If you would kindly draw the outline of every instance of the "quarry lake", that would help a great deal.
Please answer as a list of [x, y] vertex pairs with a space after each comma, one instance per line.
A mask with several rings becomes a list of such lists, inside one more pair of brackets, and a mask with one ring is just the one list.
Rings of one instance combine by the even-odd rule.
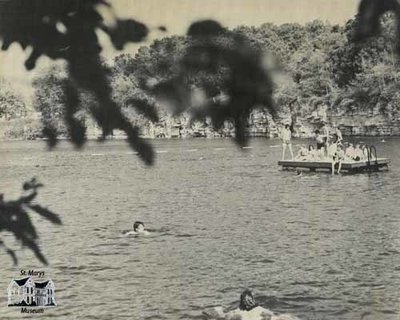
[[[57, 307], [46, 309], [40, 319], [202, 319], [202, 310], [214, 306], [236, 308], [241, 291], [251, 288], [259, 304], [276, 312], [289, 312], [303, 319], [389, 319], [400, 319], [400, 138], [387, 138], [385, 144], [377, 138], [351, 138], [377, 146], [378, 156], [390, 157], [391, 163], [388, 172], [332, 176], [328, 173], [304, 173], [301, 177], [292, 171], [283, 171], [276, 165], [281, 156], [280, 140], [252, 139], [249, 149], [241, 150], [229, 139], [158, 140], [152, 142], [157, 154], [156, 166], [146, 168], [123, 141], [91, 142], [80, 152], [64, 141], [54, 151], [48, 152], [44, 142], [0, 142], [0, 192], [4, 192], [6, 202], [21, 195], [21, 184], [34, 176], [46, 186], [39, 191], [38, 201], [62, 216], [63, 225], [58, 227], [34, 215], [33, 220], [40, 234], [40, 243], [50, 265], [44, 267], [28, 249], [17, 251], [21, 263], [16, 267], [4, 250], [0, 251], [0, 319], [18, 319], [22, 317], [19, 309], [7, 308], [7, 287], [11, 280], [20, 278], [20, 270], [41, 270], [55, 283]], [[152, 234], [145, 237], [130, 237], [122, 234], [122, 230], [131, 228], [135, 220], [143, 221]], [[15, 249], [20, 247], [10, 235], [2, 233], [1, 238]], [[309, 142], [304, 140], [294, 140], [294, 145]]]

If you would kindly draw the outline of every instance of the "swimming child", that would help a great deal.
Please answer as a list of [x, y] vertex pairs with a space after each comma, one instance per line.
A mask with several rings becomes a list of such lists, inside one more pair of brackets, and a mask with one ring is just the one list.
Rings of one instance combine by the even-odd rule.
[[225, 319], [229, 320], [239, 318], [243, 320], [252, 319], [263, 319], [263, 317], [268, 319], [275, 314], [271, 311], [261, 307], [256, 303], [252, 293], [248, 288], [240, 295], [240, 303], [238, 308], [227, 313]]
[[209, 311], [202, 313], [209, 319], [216, 319], [235, 320], [237, 319], [244, 320], [299, 320], [298, 318], [289, 314], [282, 314], [280, 315], [276, 314], [270, 310], [262, 307], [257, 304], [252, 293], [248, 288], [240, 295], [240, 300], [239, 307], [236, 309], [225, 313], [221, 307], [216, 307]]
[[133, 225], [133, 230], [124, 231], [124, 234], [127, 235], [148, 235], [151, 233], [146, 230], [145, 231], [144, 223], [139, 221], [136, 221]]

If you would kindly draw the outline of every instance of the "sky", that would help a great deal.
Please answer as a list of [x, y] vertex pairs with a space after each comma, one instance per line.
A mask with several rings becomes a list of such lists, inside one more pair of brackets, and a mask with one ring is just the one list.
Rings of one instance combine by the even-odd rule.
[[[317, 19], [329, 22], [333, 24], [343, 24], [356, 14], [359, 0], [110, 0], [118, 17], [133, 18], [147, 24], [151, 30], [148, 40], [144, 43], [126, 46], [124, 52], [135, 52], [139, 46], [151, 43], [154, 39], [175, 34], [183, 35], [193, 21], [204, 19], [215, 19], [225, 26], [231, 28], [241, 25], [252, 25], [256, 26], [269, 22], [279, 24], [291, 22], [304, 23]], [[29, 72], [25, 70], [23, 65], [24, 61], [29, 54], [23, 51], [19, 46], [14, 44], [7, 52], [0, 52], [0, 77], [5, 79], [25, 96], [30, 96], [32, 92], [31, 82], [39, 70], [45, 68], [51, 61], [45, 57], [40, 58], [35, 70]], [[105, 57], [109, 59], [121, 53], [112, 49], [110, 43], [105, 37], [101, 37], [101, 43], [103, 44]], [[160, 25], [165, 26], [169, 32], [162, 33], [156, 29]]]
[[155, 26], [159, 24], [165, 25], [173, 34], [183, 34], [191, 22], [200, 19], [209, 18], [216, 19], [226, 26], [230, 27], [234, 27], [241, 24], [254, 25], [260, 25], [267, 22], [271, 22], [279, 24], [290, 22], [295, 22], [304, 23], [316, 19], [326, 20], [335, 23], [343, 23], [348, 19], [355, 15], [359, 0], [145, 0], [116, 0], [112, 2], [118, 15], [126, 17], [133, 17]]

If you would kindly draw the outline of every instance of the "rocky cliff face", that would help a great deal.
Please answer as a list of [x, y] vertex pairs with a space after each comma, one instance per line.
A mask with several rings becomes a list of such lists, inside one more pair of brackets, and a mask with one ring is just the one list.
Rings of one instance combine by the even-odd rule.
[[341, 131], [343, 135], [354, 136], [383, 136], [400, 135], [400, 114], [383, 114], [378, 111], [380, 110], [367, 110], [369, 111], [355, 109], [350, 112], [347, 110], [330, 110], [325, 106], [320, 106], [308, 115], [303, 113], [296, 117], [296, 122], [294, 126], [296, 135], [301, 136], [310, 136], [315, 130], [321, 126], [323, 122], [327, 122], [331, 126], [337, 126]]
[[[328, 122], [328, 126], [336, 126], [342, 131], [343, 135], [354, 136], [373, 136], [400, 135], [400, 116], [396, 117], [391, 117], [374, 112], [355, 111], [351, 113], [339, 111], [334, 112], [330, 111], [324, 106], [319, 106], [311, 112], [301, 111], [295, 114], [282, 112], [275, 120], [270, 115], [260, 111], [254, 111], [249, 118], [247, 129], [248, 135], [254, 137], [276, 137], [280, 126], [287, 123], [293, 125], [293, 135], [297, 137], [309, 137], [313, 136], [315, 130], [320, 128], [324, 122]], [[214, 130], [208, 121], [191, 123], [188, 116], [178, 117], [179, 118], [166, 117], [157, 124], [147, 124], [142, 128], [143, 135], [150, 138], [207, 137], [230, 137], [234, 135], [234, 129], [233, 125], [227, 122], [221, 130]]]
[[[338, 126], [343, 135], [353, 136], [381, 136], [400, 135], [400, 115], [385, 115], [373, 110], [368, 112], [356, 110], [352, 112], [334, 111], [328, 111], [325, 106], [321, 106], [308, 113], [306, 107], [295, 114], [288, 112], [281, 112], [275, 121], [269, 114], [259, 110], [253, 112], [249, 119], [247, 129], [248, 135], [254, 137], [276, 137], [280, 126], [287, 123], [293, 125], [293, 136], [298, 137], [312, 137], [315, 130], [321, 127], [323, 122], [327, 122], [331, 126]], [[147, 121], [138, 121], [137, 125], [141, 126], [142, 135], [147, 138], [172, 138], [205, 137], [213, 138], [224, 137], [231, 137], [235, 134], [233, 125], [227, 121], [220, 130], [214, 130], [210, 122], [190, 122], [188, 114], [178, 117], [166, 116], [162, 118], [160, 122], [155, 124]], [[31, 116], [11, 121], [0, 119], [0, 139], [33, 139], [41, 137], [41, 123], [37, 116]], [[100, 136], [101, 130], [91, 121], [87, 121], [88, 128], [87, 134], [90, 139]], [[115, 132], [115, 136], [119, 136], [120, 132]]]
[[336, 116], [332, 116], [332, 119], [338, 124], [344, 135], [378, 136], [390, 135], [400, 135], [400, 119], [390, 119], [384, 116], [380, 115], [374, 115], [354, 114], [356, 115]]

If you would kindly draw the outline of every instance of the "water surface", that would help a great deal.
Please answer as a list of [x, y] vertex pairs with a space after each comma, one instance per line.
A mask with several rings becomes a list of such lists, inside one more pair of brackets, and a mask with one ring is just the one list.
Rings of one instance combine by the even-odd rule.
[[[43, 142], [0, 142], [0, 189], [10, 199], [19, 196], [22, 182], [35, 176], [47, 186], [40, 191], [38, 200], [62, 216], [64, 226], [55, 226], [39, 218], [35, 218], [49, 266], [43, 267], [28, 250], [19, 251], [20, 265], [16, 268], [4, 252], [0, 250], [0, 314], [7, 319], [17, 319], [22, 317], [18, 309], [7, 308], [6, 290], [10, 279], [18, 278], [20, 269], [42, 269], [55, 282], [58, 307], [47, 310], [40, 318], [79, 319], [201, 319], [202, 309], [212, 306], [236, 307], [241, 290], [249, 287], [254, 291], [260, 304], [277, 312], [290, 312], [304, 319], [400, 319], [400, 139], [393, 138], [382, 144], [377, 140], [366, 140], [377, 146], [379, 156], [389, 156], [392, 160], [389, 172], [338, 176], [322, 173], [307, 173], [299, 177], [292, 171], [281, 171], [277, 165], [281, 150], [278, 140], [254, 139], [246, 152], [242, 152], [229, 139], [211, 140], [206, 139], [154, 141], [158, 161], [153, 168], [146, 168], [121, 140], [99, 144], [92, 142], [82, 151], [76, 151], [65, 141], [53, 152], [47, 152]], [[130, 228], [135, 220], [142, 220], [148, 228], [157, 230], [152, 236], [137, 238], [121, 236], [121, 230]], [[19, 248], [10, 237], [1, 235], [9, 244]]]

